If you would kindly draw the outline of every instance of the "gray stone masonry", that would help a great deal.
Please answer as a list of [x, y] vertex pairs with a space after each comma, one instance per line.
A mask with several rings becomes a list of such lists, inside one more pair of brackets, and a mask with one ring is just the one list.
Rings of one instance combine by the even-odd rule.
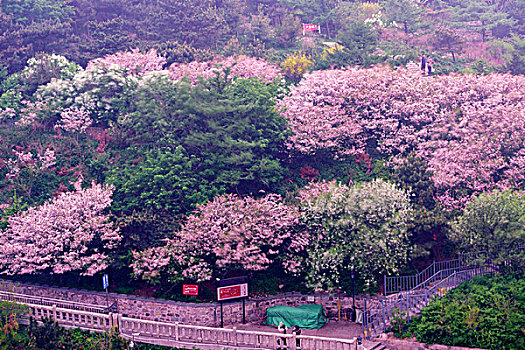
[[[189, 303], [111, 293], [109, 293], [109, 303], [112, 304], [116, 301], [118, 305], [118, 312], [124, 316], [155, 321], [176, 322], [192, 325], [197, 325], [217, 327], [220, 323], [220, 303]], [[279, 295], [260, 298], [251, 298], [246, 301], [246, 321], [250, 323], [260, 323], [264, 321], [267, 308], [276, 305], [296, 306], [313, 303], [322, 305], [331, 319], [344, 319], [346, 313], [352, 306], [352, 297], [345, 295], [335, 295], [321, 294], [309, 295], [315, 300], [309, 302], [308, 296], [298, 293], [288, 293]], [[106, 293], [99, 292], [47, 286], [43, 285], [22, 283], [13, 283], [14, 287], [13, 292], [41, 297], [65, 300], [88, 304], [106, 306]], [[242, 300], [223, 302], [223, 311], [224, 325], [242, 323]], [[356, 297], [356, 308], [363, 308], [363, 302], [362, 298]], [[338, 313], [338, 302], [341, 307], [342, 313]], [[3, 281], [4, 286], [11, 283], [10, 281]]]
[[451, 346], [436, 344], [426, 344], [417, 342], [416, 338], [408, 339], [398, 339], [394, 337], [392, 333], [380, 335], [378, 340], [386, 347], [391, 350], [484, 350], [482, 349], [476, 349], [472, 348]]

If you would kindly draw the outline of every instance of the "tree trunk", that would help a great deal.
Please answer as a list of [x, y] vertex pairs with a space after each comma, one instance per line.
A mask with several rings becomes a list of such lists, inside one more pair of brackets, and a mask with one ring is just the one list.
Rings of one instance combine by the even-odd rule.
[[405, 44], [408, 45], [408, 30], [407, 21], [404, 21], [404, 25], [405, 39]]

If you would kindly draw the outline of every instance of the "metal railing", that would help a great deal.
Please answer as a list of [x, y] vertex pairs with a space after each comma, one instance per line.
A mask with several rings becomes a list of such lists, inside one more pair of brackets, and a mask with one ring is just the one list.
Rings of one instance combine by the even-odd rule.
[[39, 305], [46, 306], [54, 306], [62, 309], [66, 309], [82, 311], [95, 313], [108, 314], [113, 311], [116, 306], [111, 305], [109, 308], [101, 306], [75, 302], [64, 300], [45, 297], [35, 296], [22, 294], [6, 291], [0, 291], [0, 300], [5, 301], [15, 302], [23, 304]]
[[384, 276], [384, 294], [387, 295], [404, 291], [408, 291], [425, 282], [439, 271], [447, 269], [453, 269], [461, 267], [462, 263], [460, 258], [450, 260], [435, 262], [435, 261], [429, 266], [417, 274], [405, 276]]
[[411, 290], [380, 298], [376, 300], [370, 305], [370, 301], [365, 300], [365, 308], [363, 312], [363, 322], [362, 324], [364, 337], [367, 339], [385, 332], [395, 317], [404, 317], [409, 321], [411, 316], [417, 313], [431, 301], [435, 298], [443, 296], [447, 291], [458, 286], [460, 283], [471, 280], [474, 276], [480, 276], [497, 271], [494, 265], [487, 264], [483, 266], [465, 267], [458, 269], [448, 269], [440, 271], [433, 275], [429, 280], [422, 283]]
[[[422, 284], [433, 276], [438, 272], [442, 270], [453, 270], [481, 264], [492, 260], [491, 254], [485, 251], [479, 251], [477, 252], [459, 253], [458, 258], [444, 261], [435, 261], [422, 271], [414, 275], [400, 276], [384, 276], [384, 292], [385, 296], [391, 294], [408, 291], [413, 289]], [[502, 250], [508, 251], [510, 255], [517, 254], [517, 255], [525, 253], [525, 246], [520, 246], [518, 245], [510, 248], [507, 248], [502, 247]]]

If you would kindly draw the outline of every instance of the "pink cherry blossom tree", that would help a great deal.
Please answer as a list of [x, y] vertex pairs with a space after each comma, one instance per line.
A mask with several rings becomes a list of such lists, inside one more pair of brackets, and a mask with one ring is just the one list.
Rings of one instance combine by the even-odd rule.
[[47, 271], [60, 274], [70, 271], [78, 271], [83, 275], [92, 275], [107, 268], [110, 258], [105, 251], [115, 248], [121, 238], [118, 231], [103, 212], [111, 203], [112, 187], [93, 183], [91, 188], [81, 189], [78, 185], [76, 191], [63, 193], [50, 201], [40, 206], [32, 208], [8, 218], [8, 227], [0, 237], [0, 265], [4, 274], [29, 274]]
[[6, 178], [22, 190], [25, 195], [29, 198], [31, 194], [34, 183], [37, 177], [44, 172], [49, 172], [51, 167], [56, 164], [56, 157], [55, 152], [52, 148], [30, 147], [26, 150], [23, 146], [17, 146], [12, 150], [14, 157], [2, 161], [8, 170], [6, 174]]
[[351, 68], [340, 70], [317, 71], [307, 75], [279, 104], [280, 111], [289, 121], [293, 134], [289, 139], [288, 148], [306, 154], [329, 152], [335, 157], [378, 154], [385, 158], [394, 155], [398, 161], [413, 151], [427, 161], [434, 175], [438, 198], [445, 207], [451, 209], [462, 207], [472, 196], [487, 190], [520, 186], [524, 184], [523, 171], [525, 150], [523, 146], [524, 132], [525, 77], [506, 74], [491, 74], [486, 76], [458, 75], [423, 77], [408, 70], [380, 66], [369, 69]]
[[190, 279], [200, 282], [210, 279], [219, 272], [233, 270], [258, 271], [266, 268], [275, 261], [286, 245], [290, 243], [293, 236], [292, 226], [298, 221], [297, 210], [283, 203], [280, 196], [272, 194], [257, 200], [249, 197], [242, 198], [231, 194], [216, 197], [213, 201], [199, 207], [194, 214], [189, 216], [179, 232], [166, 242], [165, 246], [152, 248], [143, 252], [134, 252], [135, 261], [132, 266], [135, 274], [147, 280], [156, 281], [162, 272], [167, 272], [173, 282]]
[[195, 86], [199, 81], [199, 77], [206, 79], [214, 77], [225, 69], [229, 68], [231, 77], [250, 78], [256, 78], [269, 83], [279, 78], [283, 78], [281, 70], [279, 66], [270, 63], [263, 59], [239, 55], [241, 56], [217, 57], [213, 61], [201, 62], [196, 61], [188, 63], [175, 63], [171, 65], [169, 69], [170, 77], [175, 80], [179, 80], [185, 77], [189, 79]]
[[61, 118], [55, 126], [55, 129], [61, 129], [67, 132], [74, 133], [85, 133], [87, 129], [93, 122], [90, 117], [90, 113], [87, 109], [82, 106], [80, 107], [73, 106], [68, 108], [61, 113]]
[[134, 49], [130, 51], [120, 52], [100, 58], [94, 59], [88, 63], [87, 70], [94, 70], [98, 67], [104, 68], [108, 68], [113, 65], [121, 67], [127, 68], [129, 73], [140, 76], [147, 74], [149, 72], [162, 70], [164, 65], [166, 64], [166, 59], [156, 54], [158, 53], [153, 49], [145, 53], [140, 52], [139, 49]]

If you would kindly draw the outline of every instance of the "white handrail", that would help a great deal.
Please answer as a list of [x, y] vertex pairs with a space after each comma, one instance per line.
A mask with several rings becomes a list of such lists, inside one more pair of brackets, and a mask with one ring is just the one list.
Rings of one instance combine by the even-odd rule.
[[33, 304], [38, 305], [68, 305], [70, 308], [78, 310], [86, 310], [94, 312], [100, 311], [102, 314], [108, 308], [98, 305], [81, 303], [60, 299], [23, 294], [5, 291], [0, 291], [0, 300], [11, 301], [20, 301], [26, 303], [29, 301]]
[[276, 349], [282, 347], [278, 342], [287, 342], [288, 346], [283, 347], [290, 350], [296, 350], [298, 341], [302, 350], [326, 350], [330, 349], [353, 350], [356, 346], [356, 339], [343, 339], [304, 335], [286, 334], [267, 332], [207, 327], [155, 321], [124, 317], [118, 314], [107, 314], [89, 311], [57, 307], [57, 305], [32, 304], [15, 299], [15, 302], [27, 305], [30, 311], [30, 315], [37, 318], [46, 317], [51, 317], [64, 327], [76, 327], [100, 332], [113, 327], [118, 327], [123, 336], [130, 339], [130, 334], [139, 331], [141, 335], [140, 339], [155, 344], [175, 345], [190, 341], [196, 344], [202, 344], [222, 346], [222, 345], [245, 349], [251, 348], [256, 349]]

